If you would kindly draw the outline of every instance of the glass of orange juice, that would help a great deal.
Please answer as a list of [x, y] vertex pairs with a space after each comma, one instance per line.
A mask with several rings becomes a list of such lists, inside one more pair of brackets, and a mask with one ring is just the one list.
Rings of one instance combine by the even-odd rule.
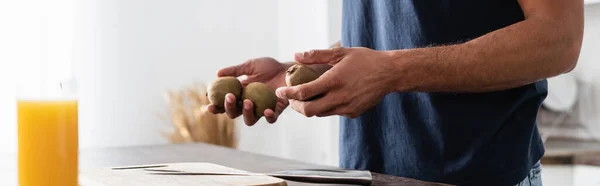
[[33, 85], [19, 86], [17, 96], [18, 154], [18, 181], [20, 186], [74, 186], [78, 185], [78, 101], [75, 81], [69, 80], [70, 81], [50, 82], [44, 82]]

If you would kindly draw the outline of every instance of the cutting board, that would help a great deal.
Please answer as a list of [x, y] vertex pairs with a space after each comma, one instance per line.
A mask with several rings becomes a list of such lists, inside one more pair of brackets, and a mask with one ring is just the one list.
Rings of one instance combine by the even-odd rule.
[[[287, 184], [283, 179], [267, 176], [244, 176], [222, 175], [164, 175], [150, 174], [142, 169], [120, 169], [116, 170], [111, 168], [106, 168], [102, 169], [80, 170], [80, 186], [111, 186], [115, 185], [142, 186], [161, 186], [165, 185], [182, 186], [212, 185], [217, 186], [221, 185], [225, 186], [244, 185], [267, 186], [286, 186]], [[179, 170], [188, 170], [212, 172], [235, 173], [249, 173], [249, 172], [215, 164], [202, 162], [198, 163], [176, 163], [149, 165], [138, 165], [129, 167], [139, 167], [165, 165], [171, 167], [175, 167]]]

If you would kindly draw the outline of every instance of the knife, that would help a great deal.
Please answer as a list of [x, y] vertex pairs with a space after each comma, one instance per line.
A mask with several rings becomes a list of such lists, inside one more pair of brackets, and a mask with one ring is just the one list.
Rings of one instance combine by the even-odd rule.
[[163, 169], [158, 168], [149, 168], [143, 169], [151, 174], [162, 175], [217, 175], [250, 176], [270, 176], [292, 181], [312, 183], [341, 184], [371, 185], [372, 180], [372, 176], [369, 171], [349, 170], [312, 169], [299, 169], [273, 172], [269, 173], [242, 173], [220, 172], [191, 172]]

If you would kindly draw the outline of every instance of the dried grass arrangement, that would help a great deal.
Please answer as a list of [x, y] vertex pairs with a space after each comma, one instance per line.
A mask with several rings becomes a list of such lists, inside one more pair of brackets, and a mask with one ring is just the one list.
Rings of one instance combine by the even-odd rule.
[[206, 106], [210, 103], [206, 95], [207, 88], [205, 84], [198, 83], [177, 91], [167, 91], [166, 100], [168, 104], [169, 119], [174, 128], [172, 132], [162, 134], [172, 143], [186, 143], [201, 142], [223, 146], [233, 148], [237, 147], [235, 135], [235, 121], [222, 114], [215, 115], [206, 110]]

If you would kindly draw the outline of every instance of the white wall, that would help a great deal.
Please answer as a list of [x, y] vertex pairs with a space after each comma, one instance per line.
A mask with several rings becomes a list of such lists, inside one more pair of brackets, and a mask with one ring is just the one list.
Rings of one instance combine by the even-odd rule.
[[[165, 104], [162, 95], [167, 88], [178, 88], [196, 81], [207, 83], [216, 78], [215, 72], [220, 68], [237, 64], [254, 57], [272, 56], [284, 61], [291, 60], [294, 52], [327, 47], [332, 39], [328, 24], [328, 2], [316, 0], [304, 1], [299, 0], [289, 1], [264, 0], [246, 1], [227, 0], [221, 1], [191, 1], [129, 0], [125, 1], [109, 0], [108, 1], [78, 2], [78, 15], [75, 58], [79, 65], [77, 69], [81, 79], [80, 108], [80, 136], [82, 148], [141, 145], [166, 143], [159, 133], [170, 128], [170, 124], [158, 119], [156, 114], [164, 112]], [[239, 149], [315, 163], [337, 165], [337, 118], [306, 118], [290, 109], [283, 114], [276, 125], [269, 125], [263, 120], [253, 127], [247, 127], [239, 120]]]
[[166, 141], [157, 135], [161, 131], [170, 125], [157, 119], [157, 113], [164, 113], [165, 103], [162, 96], [167, 89], [179, 88], [195, 81], [208, 82], [214, 79], [219, 68], [239, 63], [251, 57], [275, 55], [277, 51], [276, 40], [276, 1], [184, 1], [134, 0], [114, 1], [95, 1], [95, 4], [81, 3], [81, 26], [82, 34], [79, 38], [81, 48], [76, 59], [81, 65], [79, 69], [81, 80], [81, 147], [104, 146], [122, 146], [162, 143]]
[[73, 34], [73, 11], [73, 0], [44, 1], [40, 0], [24, 0], [22, 1], [0, 1], [0, 38], [0, 152], [15, 152], [17, 138], [16, 115], [16, 103], [15, 98], [17, 94], [16, 84], [29, 85], [34, 82], [38, 83], [42, 80], [55, 80], [64, 78], [72, 74], [70, 66]]

